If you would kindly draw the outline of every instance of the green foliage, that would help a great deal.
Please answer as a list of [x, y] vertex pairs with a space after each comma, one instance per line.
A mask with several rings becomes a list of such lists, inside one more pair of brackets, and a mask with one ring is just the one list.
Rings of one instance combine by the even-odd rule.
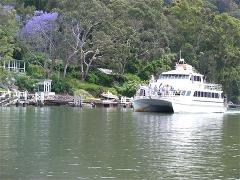
[[224, 86], [223, 87], [228, 96], [228, 100], [230, 100], [236, 103], [240, 101], [239, 97], [240, 91], [240, 66], [238, 66], [236, 67], [224, 68], [219, 74], [221, 81], [221, 82]]
[[61, 79], [56, 76], [53, 76], [52, 79], [52, 91], [58, 93], [68, 93], [72, 94], [72, 90], [71, 88], [65, 79]]
[[47, 5], [48, 0], [17, 0], [19, 4], [20, 3], [23, 3], [25, 7], [29, 6], [33, 6], [38, 10], [45, 10]]
[[0, 3], [0, 58], [6, 59], [10, 59], [12, 57], [15, 46], [15, 38], [18, 27], [18, 25], [15, 17], [16, 17], [15, 11], [12, 9], [8, 9], [4, 8]]
[[10, 76], [8, 72], [9, 71], [4, 70], [6, 69], [0, 68], [0, 83], [5, 84], [11, 84], [9, 83], [10, 77]]
[[44, 77], [44, 72], [43, 68], [37, 65], [31, 64], [30, 63], [26, 69], [27, 73], [27, 75], [28, 75], [34, 78], [35, 78], [39, 79]]
[[77, 67], [72, 65], [68, 67], [67, 71], [68, 77], [77, 78], [79, 78], [79, 67]]
[[46, 58], [44, 54], [40, 52], [33, 52], [29, 53], [25, 53], [23, 58], [26, 63], [26, 67], [27, 66], [30, 64], [32, 64], [43, 67], [44, 65], [44, 59]]
[[91, 74], [90, 72], [87, 78], [87, 82], [97, 84], [102, 86], [106, 86], [111, 87], [113, 85], [114, 79], [113, 75], [108, 75], [103, 73], [98, 70], [94, 70], [96, 71], [92, 71]]
[[134, 74], [138, 74], [139, 70], [141, 66], [141, 61], [137, 59], [133, 58], [134, 59], [129, 60], [126, 65], [126, 69], [125, 72], [128, 73]]
[[120, 94], [124, 96], [130, 97], [134, 96], [135, 92], [136, 94], [136, 89], [137, 87], [141, 82], [140, 78], [138, 76], [131, 74], [125, 74], [124, 76], [124, 80], [125, 80], [123, 84], [116, 86], [115, 87], [116, 91], [117, 89], [118, 94]]
[[92, 83], [98, 84], [99, 80], [99, 76], [97, 76], [97, 73], [92, 72], [90, 73], [89, 74], [87, 78], [87, 82]]
[[92, 95], [96, 97], [97, 96], [98, 96], [107, 89], [102, 86], [91, 83], [88, 83], [84, 81], [80, 81], [77, 79], [70, 78], [66, 78], [65, 82], [66, 82], [71, 89], [82, 89], [87, 91], [92, 94]]
[[139, 73], [139, 77], [144, 80], [146, 80], [150, 79], [150, 76], [153, 75], [158, 75], [162, 72], [170, 69], [170, 68], [169, 64], [170, 65], [172, 60], [170, 59], [173, 58], [173, 55], [168, 55], [170, 56], [166, 56], [161, 59], [153, 61], [148, 63], [144, 66], [142, 68]]
[[26, 90], [30, 92], [33, 92], [34, 90], [35, 85], [37, 81], [33, 79], [29, 76], [23, 75], [18, 75], [15, 77], [16, 79], [15, 85], [19, 87], [19, 90]]

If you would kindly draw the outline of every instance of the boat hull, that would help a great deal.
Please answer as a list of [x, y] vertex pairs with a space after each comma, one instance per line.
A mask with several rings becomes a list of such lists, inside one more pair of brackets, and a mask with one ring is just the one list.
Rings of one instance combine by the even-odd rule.
[[197, 102], [192, 101], [188, 102], [173, 102], [173, 109], [175, 113], [224, 113], [227, 109], [224, 105], [224, 103], [214, 102]]
[[133, 104], [134, 110], [138, 112], [152, 112], [173, 113], [224, 113], [227, 109], [224, 105], [224, 103], [218, 102], [207, 102], [209, 103], [203, 102], [197, 102], [190, 100], [184, 100], [186, 101], [175, 99], [162, 99], [160, 98], [158, 99], [144, 98], [134, 99]]
[[162, 99], [153, 99], [147, 98], [149, 99], [137, 99], [133, 100], [133, 107], [135, 111], [140, 112], [156, 112], [169, 113], [173, 113], [173, 109], [172, 104], [170, 101], [166, 101]]

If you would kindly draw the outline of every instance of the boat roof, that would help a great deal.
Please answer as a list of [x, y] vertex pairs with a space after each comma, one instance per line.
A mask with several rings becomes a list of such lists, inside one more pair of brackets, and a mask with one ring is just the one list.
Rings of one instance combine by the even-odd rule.
[[161, 73], [164, 75], [171, 75], [169, 74], [174, 75], [192, 75], [199, 76], [203, 77], [203, 75], [196, 72], [196, 71], [191, 65], [187, 64], [183, 58], [180, 58], [178, 62], [177, 62], [174, 70], [172, 70], [165, 72]]
[[119, 99], [118, 96], [114, 95], [110, 92], [105, 93], [105, 92], [101, 94], [101, 96], [109, 99]]

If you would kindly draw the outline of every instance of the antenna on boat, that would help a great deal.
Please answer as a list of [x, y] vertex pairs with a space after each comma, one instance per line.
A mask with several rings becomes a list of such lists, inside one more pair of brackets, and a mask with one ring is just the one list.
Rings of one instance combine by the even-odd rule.
[[181, 59], [181, 49], [180, 51], [180, 61]]

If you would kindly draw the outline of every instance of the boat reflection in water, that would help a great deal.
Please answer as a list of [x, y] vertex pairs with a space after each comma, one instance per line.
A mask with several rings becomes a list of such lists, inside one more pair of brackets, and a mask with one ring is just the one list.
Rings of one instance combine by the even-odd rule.
[[[228, 138], [228, 136], [224, 136], [222, 131], [224, 124], [225, 114], [176, 114], [168, 115], [153, 113], [140, 113], [136, 112], [134, 113], [138, 134], [138, 141], [142, 143], [141, 150], [145, 152], [146, 162], [147, 159], [151, 159], [150, 169], [154, 169], [159, 173], [156, 177], [174, 178], [176, 175], [180, 178], [210, 178], [208, 177], [217, 178], [221, 178], [222, 172], [224, 171], [228, 171], [228, 168], [234, 165], [224, 164], [224, 158], [234, 159], [228, 155], [224, 148], [227, 142], [224, 138]], [[238, 144], [234, 144], [228, 143], [232, 150], [231, 153], [237, 156], [239, 152], [239, 148], [232, 148]], [[235, 175], [237, 176], [239, 167], [235, 167], [232, 169], [233, 173], [235, 168]], [[158, 169], [160, 163], [162, 169]], [[234, 166], [238, 165], [236, 161]], [[227, 151], [229, 151], [230, 147]]]

